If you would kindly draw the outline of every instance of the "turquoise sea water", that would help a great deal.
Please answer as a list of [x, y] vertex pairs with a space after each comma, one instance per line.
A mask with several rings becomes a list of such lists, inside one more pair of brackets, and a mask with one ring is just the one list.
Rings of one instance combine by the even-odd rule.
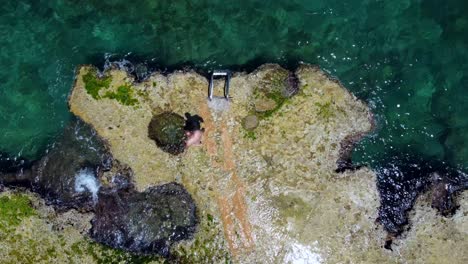
[[369, 103], [378, 120], [378, 130], [361, 143], [353, 155], [356, 161], [378, 166], [395, 154], [403, 153], [429, 160], [443, 161], [455, 167], [463, 168], [468, 165], [468, 117], [468, 14], [468, 2], [461, 0], [404, 0], [386, 1], [368, 0], [208, 1], [204, 0], [184, 1], [138, 1], [96, 0], [88, 1], [66, 0], [37, 0], [23, 1], [3, 0], [0, 9], [0, 151], [33, 159], [39, 157], [67, 123], [70, 117], [66, 102], [73, 80], [74, 70], [78, 64], [95, 63], [102, 65], [106, 57], [118, 59], [129, 57], [155, 65], [163, 69], [189, 65], [205, 72], [213, 68], [251, 69], [265, 62], [276, 62], [291, 68], [300, 61], [317, 64], [337, 78], [356, 95]]

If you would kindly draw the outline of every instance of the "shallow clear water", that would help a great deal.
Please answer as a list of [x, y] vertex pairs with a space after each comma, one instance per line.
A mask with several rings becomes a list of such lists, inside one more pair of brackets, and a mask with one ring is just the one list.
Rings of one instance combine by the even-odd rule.
[[20, 1], [5, 0], [0, 7], [0, 151], [36, 159], [61, 131], [68, 121], [67, 96], [72, 85], [75, 66], [91, 62], [102, 65], [106, 57], [118, 59], [126, 57], [147, 62], [160, 68], [176, 68], [182, 65], [190, 65], [204, 71], [214, 68], [251, 69], [265, 62], [278, 62], [291, 68], [300, 61], [317, 64], [342, 81], [344, 85], [370, 104], [378, 120], [378, 130], [360, 144], [354, 155], [354, 160], [378, 166], [393, 155], [404, 153], [430, 160], [444, 161], [458, 167], [468, 166], [468, 135], [465, 131], [468, 126], [468, 95], [466, 91], [468, 83], [468, 2], [460, 0], [435, 1], [407, 0], [387, 1], [365, 0], [291, 1], [135, 1], [138, 2], [103, 0], [95, 1], [36, 0]]

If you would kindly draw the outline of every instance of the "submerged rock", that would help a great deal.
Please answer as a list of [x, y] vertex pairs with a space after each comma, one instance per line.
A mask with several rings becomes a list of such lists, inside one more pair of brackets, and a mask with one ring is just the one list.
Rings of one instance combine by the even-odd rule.
[[10, 173], [14, 173], [22, 169], [27, 169], [31, 167], [32, 163], [32, 161], [22, 157], [12, 157], [6, 153], [0, 151], [0, 174], [3, 173], [3, 174]]
[[185, 119], [181, 116], [175, 113], [165, 112], [154, 116], [149, 124], [148, 129], [148, 136], [156, 142], [156, 145], [164, 151], [169, 153], [175, 155], [179, 154], [183, 152], [185, 148], [185, 140], [186, 138], [184, 130], [185, 123]]
[[379, 215], [378, 220], [389, 233], [391, 237], [397, 236], [409, 228], [409, 212], [413, 207], [418, 197], [423, 193], [430, 192], [432, 196], [431, 202], [431, 206], [439, 211], [440, 215], [449, 216], [453, 214], [458, 206], [455, 200], [456, 194], [464, 190], [468, 189], [468, 176], [444, 163], [432, 160], [428, 160], [409, 154], [400, 153], [392, 156], [388, 159], [385, 167], [378, 168], [377, 173], [377, 186], [379, 191], [380, 199]]
[[143, 80], [149, 76], [149, 71], [147, 65], [143, 63], [139, 63], [141, 64], [137, 64], [134, 69], [134, 73], [138, 81], [142, 81]]
[[96, 207], [95, 216], [92, 222], [91, 236], [94, 240], [112, 247], [140, 253], [156, 253], [168, 257], [171, 244], [181, 240], [189, 238], [193, 235], [197, 224], [196, 209], [194, 201], [188, 193], [180, 184], [171, 183], [156, 187], [152, 187], [143, 192], [129, 191], [117, 191], [108, 190], [99, 192], [99, 202]]
[[455, 198], [456, 198], [457, 194], [464, 190], [468, 189], [468, 175], [456, 170], [448, 171], [447, 170], [444, 172], [434, 172], [432, 178], [431, 206], [436, 209], [437, 209], [440, 214], [444, 216], [449, 216], [453, 215], [459, 206]]
[[397, 235], [401, 234], [408, 223], [408, 212], [413, 206], [419, 194], [427, 188], [430, 181], [428, 176], [433, 170], [428, 163], [422, 165], [424, 161], [418, 159], [412, 156], [407, 156], [403, 155], [395, 156], [388, 160], [386, 167], [380, 168], [377, 172], [377, 185], [380, 197], [380, 202], [378, 222], [382, 224], [386, 231], [393, 235]]

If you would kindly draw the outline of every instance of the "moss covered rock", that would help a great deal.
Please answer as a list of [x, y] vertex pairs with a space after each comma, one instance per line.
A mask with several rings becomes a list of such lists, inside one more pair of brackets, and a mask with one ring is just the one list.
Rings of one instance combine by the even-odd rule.
[[98, 70], [92, 69], [91, 69], [82, 77], [87, 93], [93, 97], [95, 99], [101, 99], [100, 90], [105, 89], [109, 88], [112, 78], [109, 76], [101, 76], [103, 77], [98, 76], [97, 71]]
[[164, 151], [169, 153], [175, 155], [179, 154], [183, 152], [185, 148], [185, 141], [186, 137], [183, 128], [185, 124], [185, 121], [183, 117], [175, 113], [168, 112], [164, 112], [153, 117], [148, 127], [148, 136], [156, 142], [156, 145]]
[[270, 117], [282, 107], [286, 101], [298, 92], [299, 81], [296, 75], [276, 65], [272, 65], [268, 64], [259, 68], [256, 73], [260, 75], [258, 85], [254, 91], [254, 108], [257, 113], [259, 113], [262, 118]]
[[11, 231], [11, 229], [19, 225], [23, 219], [37, 214], [31, 206], [31, 203], [29, 199], [26, 195], [18, 194], [14, 194], [10, 196], [0, 196], [0, 233], [4, 231]]

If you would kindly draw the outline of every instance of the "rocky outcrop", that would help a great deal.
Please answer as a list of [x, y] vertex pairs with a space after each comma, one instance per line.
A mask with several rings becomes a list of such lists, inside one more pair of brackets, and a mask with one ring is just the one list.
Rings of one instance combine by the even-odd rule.
[[[42, 194], [48, 203], [61, 210], [73, 208], [97, 213], [86, 215], [86, 221], [73, 209], [73, 219], [60, 221], [80, 222], [80, 232], [87, 233], [90, 227], [89, 218], [93, 218], [90, 234], [93, 239], [109, 246], [141, 254], [169, 255], [176, 262], [182, 259], [197, 263], [224, 263], [229, 257], [240, 263], [311, 262], [466, 262], [467, 206], [467, 177], [461, 172], [411, 157], [412, 163], [400, 164], [402, 153], [396, 153], [400, 158], [388, 161], [388, 166], [375, 171], [352, 165], [351, 152], [354, 144], [372, 128], [371, 115], [366, 106], [345, 90], [340, 84], [315, 67], [303, 64], [293, 73], [274, 65], [265, 65], [251, 73], [235, 73], [231, 81], [231, 101], [206, 100], [207, 79], [194, 72], [175, 72], [166, 76], [159, 73], [147, 75], [142, 67], [138, 83], [125, 71], [111, 68], [100, 74], [95, 68], [84, 66], [79, 69], [75, 85], [70, 98], [70, 110], [85, 121], [74, 122], [43, 159], [33, 162], [22, 159], [9, 159], [0, 153], [0, 185], [25, 186]], [[186, 149], [183, 114], [189, 112], [202, 119], [204, 128], [201, 148]], [[37, 233], [53, 233], [45, 222], [56, 217], [52, 213], [44, 217]], [[222, 89], [223, 82], [215, 81], [215, 91]], [[167, 117], [170, 122], [162, 122], [156, 117]], [[375, 224], [377, 219], [385, 228]], [[381, 177], [376, 185], [375, 177]]]
[[96, 206], [95, 215], [92, 221], [91, 237], [97, 241], [112, 247], [139, 253], [155, 253], [165, 256], [169, 256], [171, 244], [189, 238], [193, 235], [197, 222], [195, 203], [185, 189], [179, 184], [172, 183], [150, 188], [143, 192], [135, 192], [134, 190], [122, 191], [104, 190], [100, 192], [98, 205]]
[[[431, 211], [430, 204], [423, 204], [415, 217], [403, 207], [414, 204], [415, 197], [408, 197], [411, 201], [400, 206], [392, 200], [390, 186], [388, 190], [389, 211], [395, 208], [404, 211], [404, 218], [399, 212], [384, 218], [398, 230], [405, 221], [421, 224], [424, 219], [439, 226], [445, 221], [446, 229], [411, 229], [406, 234], [409, 239], [401, 239], [394, 243], [392, 251], [384, 250], [386, 231], [374, 222], [378, 217], [380, 203], [375, 172], [365, 168], [354, 168], [350, 162], [350, 150], [356, 140], [372, 128], [371, 115], [367, 107], [342, 87], [340, 83], [330, 78], [319, 69], [308, 65], [301, 65], [294, 74], [276, 65], [265, 65], [251, 73], [235, 73], [231, 80], [231, 100], [227, 102], [216, 98], [210, 102], [206, 98], [208, 83], [204, 77], [194, 72], [175, 72], [168, 75], [154, 73], [138, 84], [126, 71], [111, 69], [103, 73], [104, 79], [93, 83], [103, 83], [96, 94], [83, 76], [98, 76], [94, 67], [83, 66], [78, 71], [75, 85], [70, 98], [70, 110], [95, 128], [98, 134], [106, 140], [114, 157], [132, 170], [136, 190], [142, 192], [162, 184], [177, 182], [184, 186], [198, 205], [200, 227], [193, 240], [179, 243], [174, 251], [197, 257], [198, 262], [211, 262], [201, 256], [212, 258], [210, 248], [216, 248], [217, 253], [225, 251], [237, 261], [242, 263], [311, 262], [406, 262], [416, 259], [429, 262], [442, 249], [457, 253], [467, 246], [463, 238], [465, 216], [456, 214], [456, 218], [445, 219]], [[197, 114], [203, 118], [204, 131], [201, 148], [189, 148], [181, 155], [174, 156], [158, 147], [148, 135], [148, 126], [154, 116], [165, 112]], [[444, 261], [456, 262], [461, 257], [456, 254], [440, 254]], [[407, 174], [401, 180], [415, 185], [414, 190], [419, 191], [416, 179]], [[446, 237], [457, 239], [450, 248], [442, 247]], [[247, 116], [256, 116], [258, 121], [245, 126]], [[215, 91], [222, 90], [223, 82], [215, 81]], [[200, 245], [213, 245], [213, 240], [222, 245], [200, 248]], [[341, 163], [340, 174], [334, 172], [341, 157]], [[258, 109], [262, 102], [268, 102], [268, 107]], [[129, 95], [133, 104], [125, 103]], [[424, 242], [427, 248], [418, 247]], [[378, 186], [385, 191], [387, 186]]]
[[[28, 168], [25, 162], [16, 166], [25, 165], [18, 170], [11, 170], [2, 174], [0, 178], [3, 184], [9, 187], [26, 187], [40, 194], [48, 204], [53, 206], [61, 212], [74, 208], [82, 212], [95, 212], [92, 223], [91, 237], [97, 241], [113, 247], [139, 253], [168, 255], [170, 247], [173, 243], [191, 237], [197, 225], [196, 210], [195, 204], [191, 197], [181, 185], [173, 183], [151, 188], [143, 192], [137, 192], [134, 188], [132, 170], [118, 161], [114, 160], [105, 143], [90, 126], [79, 120], [74, 120], [65, 130], [62, 136], [41, 160], [34, 163]], [[184, 120], [181, 116], [182, 121], [180, 129], [184, 128]]]

